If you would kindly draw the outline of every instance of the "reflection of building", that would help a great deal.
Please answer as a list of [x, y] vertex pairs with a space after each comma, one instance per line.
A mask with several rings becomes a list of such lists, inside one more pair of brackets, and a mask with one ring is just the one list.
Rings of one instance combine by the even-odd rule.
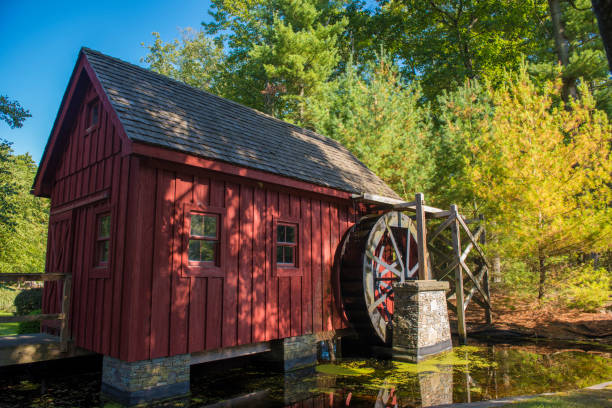
[[428, 372], [418, 373], [421, 399], [421, 403], [423, 407], [427, 407], [445, 404], [449, 404], [453, 402], [453, 375], [452, 366], [438, 366], [436, 372]]

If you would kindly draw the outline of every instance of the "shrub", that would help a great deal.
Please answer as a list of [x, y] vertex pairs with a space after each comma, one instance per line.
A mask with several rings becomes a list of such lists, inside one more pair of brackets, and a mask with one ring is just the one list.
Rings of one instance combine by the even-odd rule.
[[612, 277], [612, 273], [603, 268], [595, 269], [592, 264], [586, 264], [572, 268], [572, 276], [568, 283], [564, 293], [567, 306], [571, 308], [579, 309], [585, 311], [595, 311], [603, 306], [609, 298], [611, 293]]
[[16, 310], [17, 315], [26, 315], [31, 313], [33, 311], [42, 309], [42, 288], [32, 288], [30, 289], [26, 289], [20, 292], [15, 298], [14, 303]]
[[519, 295], [531, 294], [535, 293], [537, 286], [537, 275], [531, 271], [526, 263], [519, 260], [508, 259], [504, 259], [501, 266], [502, 274], [502, 290]]
[[[18, 334], [40, 333], [40, 321], [34, 321], [32, 322], [20, 322], [18, 328]], [[26, 314], [31, 315], [36, 315], [41, 313], [41, 309], [36, 309]]]
[[6, 285], [0, 285], [0, 311], [5, 312], [15, 312], [15, 308], [14, 303], [15, 299], [21, 290], [15, 287]]

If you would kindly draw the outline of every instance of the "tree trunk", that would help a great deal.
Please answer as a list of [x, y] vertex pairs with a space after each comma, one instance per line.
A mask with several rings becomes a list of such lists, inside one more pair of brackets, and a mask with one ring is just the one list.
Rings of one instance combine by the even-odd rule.
[[598, 21], [599, 29], [607, 56], [610, 70], [612, 71], [612, 0], [592, 0], [593, 9]]
[[[562, 20], [562, 14], [560, 0], [548, 0], [552, 23], [553, 23], [552, 33], [555, 43], [558, 61], [565, 68], [569, 63], [569, 42], [565, 34], [564, 26]], [[577, 91], [575, 78], [567, 78], [563, 77], [563, 99], [567, 102], [570, 96], [576, 99]]]
[[542, 255], [539, 255], [539, 261], [538, 265], [539, 271], [539, 279], [538, 296], [538, 300], [542, 299], [544, 295], [544, 289], [546, 281], [545, 259]]
[[500, 256], [496, 254], [493, 258], [493, 270], [492, 274], [493, 282], [495, 283], [499, 283], [502, 281], [501, 268], [501, 258]]
[[303, 125], [304, 119], [304, 87], [302, 84], [300, 87], [300, 91], [299, 96], [300, 94], [299, 111], [300, 125]]

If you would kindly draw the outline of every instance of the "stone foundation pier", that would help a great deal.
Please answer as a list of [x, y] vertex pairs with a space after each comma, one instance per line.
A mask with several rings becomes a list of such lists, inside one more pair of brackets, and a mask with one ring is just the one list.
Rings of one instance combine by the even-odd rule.
[[448, 313], [446, 303], [446, 293], [449, 289], [449, 283], [445, 281], [427, 280], [418, 280], [401, 283], [394, 285], [394, 306], [392, 348], [393, 358], [413, 362], [417, 362], [440, 353], [452, 349]]
[[298, 370], [314, 366], [317, 361], [317, 339], [315, 335], [303, 335], [279, 340], [270, 341], [271, 351], [261, 355], [261, 360], [277, 369], [286, 372]]
[[190, 391], [190, 364], [191, 358], [189, 353], [175, 356], [132, 362], [126, 362], [112, 357], [104, 356], [103, 365], [101, 393], [103, 397], [119, 403], [125, 406], [132, 406], [166, 399], [175, 398], [188, 395]]

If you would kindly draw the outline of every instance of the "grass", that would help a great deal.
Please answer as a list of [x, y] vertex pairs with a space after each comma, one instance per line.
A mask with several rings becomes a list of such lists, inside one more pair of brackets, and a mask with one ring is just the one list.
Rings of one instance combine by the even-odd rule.
[[[16, 335], [18, 332], [19, 323], [0, 323], [0, 336], [3, 336]], [[0, 311], [0, 316], [13, 316], [13, 313]]]
[[560, 393], [548, 396], [541, 396], [521, 402], [505, 405], [501, 408], [550, 408], [554, 407], [559, 408], [607, 408], [612, 406], [612, 386], [605, 389], [595, 390], [591, 389], [587, 389], [570, 392]]

